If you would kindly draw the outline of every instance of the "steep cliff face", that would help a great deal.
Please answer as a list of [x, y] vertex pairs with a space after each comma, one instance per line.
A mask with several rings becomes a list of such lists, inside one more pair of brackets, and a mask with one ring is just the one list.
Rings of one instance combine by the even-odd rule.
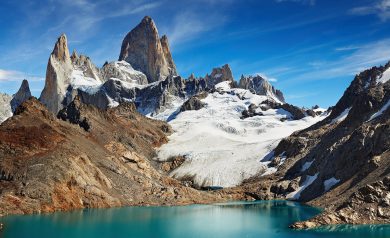
[[39, 99], [51, 112], [56, 113], [71, 102], [77, 93], [77, 88], [82, 88], [86, 91], [92, 91], [104, 81], [99, 69], [93, 64], [89, 57], [83, 55], [79, 55], [74, 51], [70, 57], [66, 35], [62, 34], [58, 39], [50, 56], [47, 67], [45, 85], [43, 90]]
[[64, 107], [62, 103], [65, 97], [67, 89], [70, 83], [70, 76], [72, 72], [72, 63], [70, 58], [69, 51], [67, 44], [67, 38], [63, 33], [58, 39], [51, 54], [47, 65], [45, 86], [40, 96], [40, 100], [51, 112], [56, 113]]
[[123, 60], [131, 64], [135, 69], [144, 73], [147, 77], [149, 83], [158, 81], [164, 79], [170, 75], [177, 75], [176, 67], [173, 61], [170, 51], [167, 37], [163, 36], [160, 40], [156, 25], [150, 17], [145, 17], [138, 26], [137, 26], [130, 32], [126, 36], [123, 41], [119, 58], [120, 61]]

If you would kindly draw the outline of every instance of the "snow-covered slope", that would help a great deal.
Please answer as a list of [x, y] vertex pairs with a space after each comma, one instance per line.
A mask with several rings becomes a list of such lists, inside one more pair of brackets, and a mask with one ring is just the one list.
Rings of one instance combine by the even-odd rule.
[[178, 179], [191, 178], [197, 186], [216, 186], [229, 187], [239, 185], [243, 180], [260, 173], [266, 173], [275, 172], [274, 168], [267, 168], [273, 150], [281, 139], [288, 136], [293, 132], [307, 127], [324, 118], [324, 116], [312, 117], [306, 117], [300, 120], [288, 120], [281, 122], [284, 118], [289, 117], [289, 112], [282, 109], [270, 109], [262, 112], [264, 116], [257, 116], [244, 119], [240, 119], [242, 111], [248, 108], [249, 104], [259, 105], [270, 97], [252, 94], [249, 90], [235, 88], [231, 89], [225, 81], [215, 87], [222, 89], [223, 93], [217, 92], [210, 94], [202, 100], [207, 106], [197, 111], [184, 111], [177, 115], [170, 123], [175, 132], [170, 136], [168, 144], [163, 145], [158, 152], [158, 159], [164, 161], [173, 156], [183, 155], [187, 160], [170, 174]]

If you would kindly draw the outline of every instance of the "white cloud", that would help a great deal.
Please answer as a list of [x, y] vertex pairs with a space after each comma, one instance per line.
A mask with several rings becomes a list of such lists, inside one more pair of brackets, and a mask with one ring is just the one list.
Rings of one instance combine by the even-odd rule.
[[390, 19], [390, 0], [379, 0], [370, 5], [357, 7], [350, 10], [349, 12], [354, 15], [377, 15], [382, 21], [386, 21]]
[[24, 79], [28, 79], [30, 81], [39, 81], [44, 80], [44, 78], [30, 75], [27, 74], [19, 71], [9, 70], [0, 69], [0, 82], [15, 81], [20, 81]]
[[277, 79], [273, 77], [268, 77], [266, 74], [262, 73], [255, 73], [255, 75], [259, 76], [265, 79], [270, 82], [277, 82]]
[[226, 21], [226, 17], [217, 14], [203, 15], [198, 14], [193, 12], [188, 11], [184, 12], [178, 14], [174, 19], [172, 26], [167, 29], [167, 34], [169, 38], [171, 45], [179, 44], [192, 39], [198, 36], [202, 33], [207, 32], [225, 23]]

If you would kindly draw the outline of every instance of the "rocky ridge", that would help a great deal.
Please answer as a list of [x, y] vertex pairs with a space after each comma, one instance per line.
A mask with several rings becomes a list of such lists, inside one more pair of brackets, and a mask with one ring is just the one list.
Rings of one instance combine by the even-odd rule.
[[[273, 176], [248, 182], [247, 187], [256, 190], [255, 194], [263, 199], [285, 198], [299, 201], [326, 208], [324, 212], [308, 221], [295, 223], [292, 227], [297, 228], [307, 228], [330, 224], [367, 224], [386, 223], [390, 222], [389, 208], [387, 200], [390, 195], [388, 184], [390, 174], [388, 170], [390, 154], [389, 150], [390, 146], [389, 136], [390, 132], [390, 82], [387, 76], [390, 64], [382, 67], [374, 67], [357, 75], [336, 105], [332, 108], [329, 116], [325, 119], [304, 130], [296, 132], [281, 141], [274, 151], [274, 160], [284, 156], [285, 162]], [[262, 192], [255, 187], [263, 187]]]

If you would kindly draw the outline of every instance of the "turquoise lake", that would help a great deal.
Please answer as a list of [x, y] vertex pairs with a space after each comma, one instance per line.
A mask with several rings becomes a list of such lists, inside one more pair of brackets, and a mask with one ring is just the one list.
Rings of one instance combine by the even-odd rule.
[[237, 238], [254, 237], [280, 238], [333, 237], [344, 237], [371, 238], [390, 237], [390, 226], [332, 226], [314, 230], [298, 231], [290, 230], [287, 226], [295, 221], [307, 219], [319, 213], [319, 209], [287, 201], [258, 201], [256, 202], [241, 202], [207, 205], [197, 205], [174, 207], [132, 207], [105, 209], [94, 209], [38, 215], [10, 216], [0, 218], [0, 222], [4, 223], [4, 230], [0, 233], [0, 237], [8, 238], [29, 237], [36, 237], [73, 238], [78, 237], [82, 238], [113, 237], [157, 237], [166, 238], [171, 237], [175, 238], [208, 237], [233, 237]]

